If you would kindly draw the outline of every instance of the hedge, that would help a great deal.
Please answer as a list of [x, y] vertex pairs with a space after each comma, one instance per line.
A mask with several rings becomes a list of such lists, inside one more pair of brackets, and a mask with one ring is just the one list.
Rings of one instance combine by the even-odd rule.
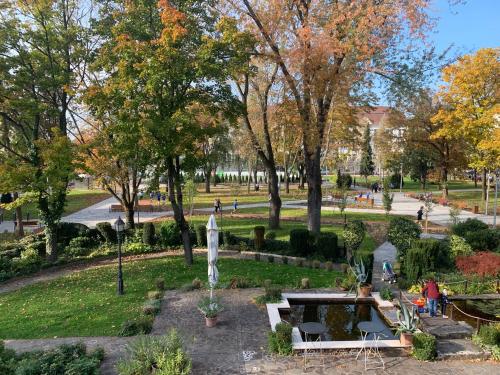
[[293, 255], [306, 256], [310, 254], [312, 238], [308, 229], [292, 229], [290, 232], [290, 249]]

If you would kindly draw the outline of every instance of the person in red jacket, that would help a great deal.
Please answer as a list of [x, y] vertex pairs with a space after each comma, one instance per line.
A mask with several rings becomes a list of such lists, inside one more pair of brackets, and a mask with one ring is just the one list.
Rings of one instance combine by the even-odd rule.
[[427, 297], [428, 302], [428, 306], [429, 312], [431, 317], [437, 317], [437, 307], [439, 296], [440, 298], [439, 288], [437, 284], [433, 278], [430, 278], [426, 283], [422, 291], [422, 295]]

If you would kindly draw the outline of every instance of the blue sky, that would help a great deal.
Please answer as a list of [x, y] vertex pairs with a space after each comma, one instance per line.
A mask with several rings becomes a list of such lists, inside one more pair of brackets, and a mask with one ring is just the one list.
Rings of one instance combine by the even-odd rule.
[[478, 49], [486, 47], [500, 47], [500, 0], [468, 0], [463, 4], [450, 6], [448, 0], [434, 0], [431, 6], [431, 15], [439, 17], [435, 30], [430, 36], [430, 40], [434, 41], [439, 50], [443, 50], [452, 44], [456, 47], [461, 54], [474, 52]]

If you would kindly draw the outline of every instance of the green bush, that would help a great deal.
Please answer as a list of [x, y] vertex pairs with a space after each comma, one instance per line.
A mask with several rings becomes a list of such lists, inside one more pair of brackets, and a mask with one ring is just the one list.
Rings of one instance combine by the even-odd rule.
[[265, 239], [268, 240], [272, 240], [276, 239], [276, 232], [272, 231], [269, 231], [265, 233]]
[[291, 355], [293, 351], [292, 340], [292, 326], [285, 322], [281, 322], [275, 325], [275, 331], [269, 332], [268, 339], [268, 348], [270, 352], [276, 354], [280, 355], [285, 356]]
[[154, 337], [150, 336], [143, 337], [130, 343], [128, 348], [129, 356], [125, 359], [120, 360], [117, 365], [118, 375], [145, 375], [149, 374], [166, 375], [187, 375], [191, 373], [191, 360], [183, 347], [182, 340], [176, 330], [171, 330], [167, 335]]
[[437, 350], [436, 339], [433, 335], [426, 333], [415, 333], [413, 339], [413, 345], [412, 356], [418, 360], [429, 361], [434, 360], [437, 356]]
[[107, 243], [116, 243], [117, 241], [117, 235], [116, 231], [112, 228], [111, 224], [107, 222], [101, 222], [96, 224], [96, 228]]
[[[400, 187], [401, 183], [401, 175], [397, 173], [392, 175], [391, 175], [389, 179], [389, 183], [391, 188], [395, 188]], [[404, 178], [403, 181], [402, 185], [404, 188]]]
[[207, 235], [206, 226], [204, 225], [197, 225], [195, 229], [196, 235], [196, 242], [198, 247], [203, 247], [207, 246]]
[[260, 251], [264, 246], [265, 228], [264, 226], [255, 226], [253, 231], [254, 233], [254, 244], [256, 251]]
[[142, 312], [146, 315], [156, 315], [160, 312], [161, 306], [161, 301], [158, 299], [150, 299], [145, 302], [142, 307]]
[[393, 299], [393, 295], [391, 289], [387, 286], [383, 286], [381, 290], [380, 291], [380, 295], [382, 299], [388, 301], [392, 301]]
[[31, 352], [21, 355], [20, 359], [16, 366], [15, 375], [55, 374], [56, 375], [60, 374], [69, 375], [98, 375], [100, 364], [103, 358], [103, 350], [99, 349], [87, 354], [85, 345], [81, 343], [72, 345], [63, 345], [51, 350], [41, 352], [39, 351]]
[[148, 299], [153, 300], [161, 300], [163, 296], [163, 293], [159, 290], [155, 290], [153, 291], [149, 291], [147, 294]]
[[338, 189], [342, 189], [343, 188], [348, 189], [351, 187], [353, 180], [351, 175], [347, 173], [341, 174], [340, 175], [340, 171], [337, 175], [336, 185]]
[[488, 225], [481, 221], [477, 219], [472, 218], [468, 218], [465, 222], [461, 222], [452, 226], [452, 233], [465, 238], [466, 234], [469, 232], [476, 232], [484, 229], [488, 229]]
[[481, 340], [482, 344], [494, 346], [496, 345], [500, 346], [500, 324], [496, 323], [489, 324], [481, 325], [478, 335]]
[[279, 240], [266, 239], [264, 245], [264, 250], [267, 252], [277, 254], [289, 254], [290, 252], [290, 246], [288, 242]]
[[434, 239], [421, 239], [413, 242], [412, 248], [408, 250], [402, 264], [405, 276], [410, 281], [415, 282], [426, 274], [440, 270], [446, 270], [451, 266], [451, 262], [448, 242]]
[[86, 237], [89, 229], [86, 225], [80, 223], [60, 222], [58, 225], [57, 231], [58, 241], [62, 243], [65, 247], [73, 238], [78, 237]]
[[161, 277], [160, 277], [155, 280], [155, 282], [156, 288], [160, 291], [162, 291], [166, 290], [165, 285], [165, 280]]
[[415, 282], [420, 279], [422, 275], [432, 270], [431, 261], [428, 255], [424, 249], [420, 248], [411, 248], [407, 250], [406, 255], [404, 259], [403, 268], [405, 277], [408, 281]]
[[390, 243], [391, 243], [396, 247], [399, 258], [403, 258], [407, 250], [411, 247], [414, 240], [419, 239], [421, 234], [421, 230], [420, 226], [411, 220], [407, 218], [401, 217], [395, 217], [391, 218], [387, 234], [387, 237]]
[[135, 254], [140, 254], [149, 253], [153, 251], [154, 249], [149, 245], [145, 244], [141, 242], [130, 242], [132, 243], [127, 243], [125, 247], [125, 252]]
[[450, 255], [453, 259], [459, 256], [468, 256], [473, 254], [473, 252], [472, 248], [467, 242], [465, 239], [457, 235], [452, 234], [450, 237]]
[[474, 251], [482, 251], [487, 250], [494, 251], [500, 244], [500, 231], [492, 229], [481, 229], [483, 230], [473, 231], [467, 232], [464, 236], [465, 239]]
[[64, 253], [72, 257], [84, 256], [89, 254], [94, 243], [91, 238], [85, 237], [75, 237], [69, 241], [68, 245], [64, 249]]
[[123, 323], [119, 332], [119, 336], [131, 336], [143, 334], [148, 334], [151, 332], [154, 318], [151, 316], [142, 316], [133, 320], [128, 320]]
[[314, 244], [315, 252], [317, 255], [326, 259], [330, 259], [332, 260], [340, 258], [340, 255], [338, 245], [338, 236], [334, 233], [321, 233], [315, 237], [315, 242]]
[[143, 243], [147, 245], [152, 246], [155, 244], [155, 228], [154, 224], [150, 222], [146, 222], [144, 225], [143, 230], [143, 235], [142, 239]]
[[14, 375], [17, 364], [17, 358], [15, 353], [13, 350], [5, 348], [3, 341], [0, 341], [0, 374], [9, 375]]
[[44, 257], [46, 254], [46, 243], [45, 239], [40, 241], [35, 241], [31, 242], [25, 247], [25, 251], [27, 250], [31, 250], [41, 257]]
[[359, 220], [354, 220], [349, 222], [345, 228], [342, 235], [344, 241], [344, 245], [348, 251], [351, 255], [360, 247], [366, 233], [366, 229], [364, 223]]
[[302, 256], [309, 255], [312, 245], [313, 238], [308, 230], [299, 228], [297, 229], [292, 229], [290, 232], [290, 248], [292, 255]]
[[160, 228], [160, 240], [162, 245], [166, 247], [171, 247], [178, 246], [182, 244], [181, 232], [179, 227], [176, 222], [164, 222]]

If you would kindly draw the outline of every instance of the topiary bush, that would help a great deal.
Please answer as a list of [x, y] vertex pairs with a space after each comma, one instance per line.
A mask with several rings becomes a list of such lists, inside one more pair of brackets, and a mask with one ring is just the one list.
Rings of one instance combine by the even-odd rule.
[[178, 246], [182, 244], [181, 232], [179, 227], [176, 222], [164, 222], [160, 228], [160, 241], [163, 246], [167, 247], [171, 247]]
[[471, 247], [473, 250], [478, 251], [490, 250], [491, 251], [495, 250], [500, 244], [500, 231], [491, 229], [484, 229], [476, 231], [470, 231], [465, 233], [464, 237], [466, 241]]
[[256, 251], [260, 251], [264, 246], [265, 228], [264, 226], [255, 226], [253, 231], [254, 233], [254, 244]]
[[420, 226], [411, 220], [407, 218], [401, 217], [395, 217], [390, 219], [390, 223], [388, 228], [387, 237], [390, 243], [391, 243], [396, 247], [398, 256], [400, 259], [404, 257], [407, 249], [408, 249], [412, 246], [412, 242], [420, 238], [421, 232]]
[[277, 240], [266, 239], [264, 245], [264, 250], [267, 252], [277, 254], [289, 254], [290, 252], [290, 247], [289, 243], [285, 241]]
[[292, 326], [285, 322], [281, 322], [275, 325], [275, 331], [269, 332], [268, 339], [268, 349], [271, 353], [280, 355], [285, 356], [291, 355], [293, 351], [292, 340]]
[[406, 255], [404, 259], [403, 268], [405, 276], [405, 279], [411, 282], [415, 282], [421, 278], [423, 274], [430, 272], [432, 269], [432, 262], [425, 249], [419, 248], [411, 248], [407, 250]]
[[207, 245], [207, 235], [206, 226], [204, 225], [198, 225], [195, 227], [196, 237], [196, 242], [198, 247], [206, 247]]
[[315, 237], [314, 248], [317, 255], [326, 259], [330, 259], [332, 260], [340, 258], [340, 254], [338, 246], [338, 236], [334, 233], [321, 233]]
[[116, 231], [112, 228], [111, 224], [107, 222], [101, 222], [96, 224], [96, 228], [102, 236], [107, 243], [116, 243], [117, 241], [117, 235]]
[[290, 232], [290, 250], [292, 255], [303, 256], [310, 254], [311, 246], [313, 238], [308, 230], [299, 228], [297, 229], [292, 229]]
[[86, 225], [79, 223], [63, 222], [59, 222], [57, 230], [58, 241], [63, 244], [63, 246], [68, 244], [73, 238], [78, 237], [86, 237], [89, 229]]
[[155, 228], [154, 224], [150, 222], [146, 222], [143, 227], [142, 239], [143, 243], [147, 245], [152, 246], [155, 244]]
[[413, 337], [413, 345], [412, 356], [418, 360], [429, 361], [434, 360], [437, 356], [437, 348], [436, 339], [433, 335], [426, 333], [415, 333]]
[[356, 250], [360, 247], [366, 233], [366, 228], [363, 222], [359, 220], [354, 220], [349, 222], [345, 228], [342, 235], [344, 241], [344, 245], [348, 253], [348, 255], [352, 256]]
[[64, 249], [64, 253], [72, 257], [84, 256], [90, 253], [91, 249], [94, 245], [94, 242], [90, 238], [86, 237], [74, 237]]
[[473, 218], [469, 218], [465, 221], [452, 226], [452, 233], [465, 238], [466, 234], [469, 232], [476, 232], [484, 229], [488, 229], [488, 225], [481, 221], [477, 219]]

